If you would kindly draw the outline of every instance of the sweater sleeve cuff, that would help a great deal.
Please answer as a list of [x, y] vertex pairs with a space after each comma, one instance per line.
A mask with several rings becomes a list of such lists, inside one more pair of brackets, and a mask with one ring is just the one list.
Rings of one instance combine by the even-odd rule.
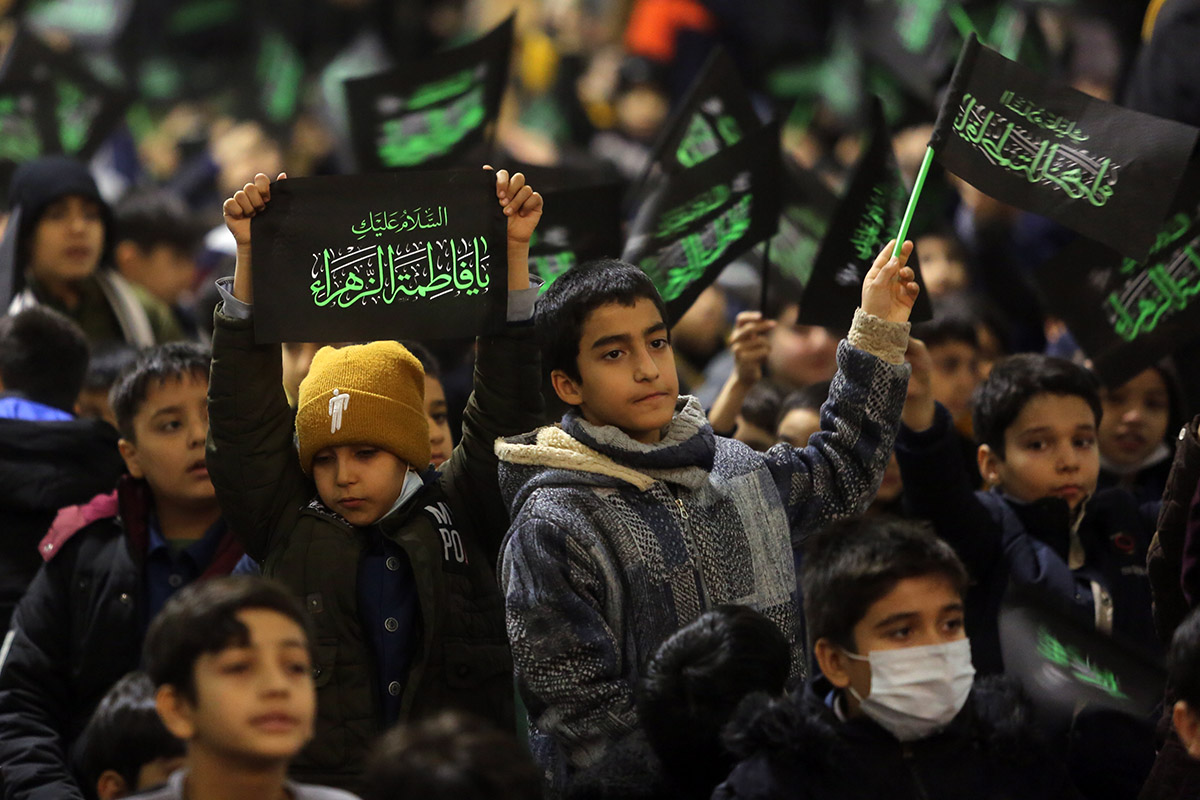
[[853, 321], [847, 339], [850, 345], [873, 355], [889, 363], [898, 364], [904, 363], [911, 323], [890, 322], [857, 308], [854, 314]]
[[542, 280], [531, 275], [530, 280], [531, 286], [527, 289], [509, 291], [507, 297], [507, 322], [512, 323], [528, 322], [533, 318], [535, 305], [542, 284]]
[[216, 279], [216, 285], [223, 302], [222, 312], [231, 319], [246, 320], [251, 318], [253, 306], [240, 300], [232, 294], [233, 276], [228, 276]]

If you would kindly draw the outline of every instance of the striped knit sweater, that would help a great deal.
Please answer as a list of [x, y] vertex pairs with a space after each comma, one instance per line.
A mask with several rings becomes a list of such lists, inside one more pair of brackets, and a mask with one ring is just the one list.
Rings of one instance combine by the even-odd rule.
[[780, 444], [763, 454], [733, 440], [714, 435], [696, 398], [683, 397], [661, 443], [640, 444], [613, 427], [594, 427], [572, 410], [560, 424], [497, 443], [501, 488], [514, 519], [501, 551], [500, 579], [506, 598], [507, 625], [520, 691], [530, 714], [530, 744], [552, 787], [563, 788], [571, 772], [599, 761], [608, 745], [637, 726], [633, 692], [643, 666], [665, 639], [708, 609], [726, 603], [750, 605], [775, 621], [793, 644], [793, 673], [801, 672], [807, 662], [798, 629], [793, 549], [809, 534], [837, 518], [861, 512], [874, 496], [893, 446], [906, 393], [908, 365], [888, 363], [843, 341], [838, 350], [839, 371], [821, 413], [822, 429], [804, 449]]

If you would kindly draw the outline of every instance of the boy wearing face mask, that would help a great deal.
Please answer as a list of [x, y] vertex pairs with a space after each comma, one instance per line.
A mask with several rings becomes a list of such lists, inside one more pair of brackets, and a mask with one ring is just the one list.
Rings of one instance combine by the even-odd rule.
[[788, 697], [747, 702], [726, 730], [726, 745], [741, 762], [713, 795], [714, 800], [750, 800], [756, 798], [876, 798], [938, 800], [942, 798], [1070, 798], [1079, 796], [1063, 768], [1038, 741], [1028, 723], [1029, 711], [1015, 686], [1000, 678], [976, 682], [964, 624], [963, 595], [968, 575], [951, 548], [917, 524], [888, 517], [848, 519], [811, 538], [805, 548], [801, 582], [808, 625], [821, 675]]

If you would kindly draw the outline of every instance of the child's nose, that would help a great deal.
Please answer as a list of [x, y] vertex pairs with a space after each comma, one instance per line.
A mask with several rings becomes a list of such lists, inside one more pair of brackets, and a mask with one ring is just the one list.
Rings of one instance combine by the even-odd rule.
[[655, 380], [659, 375], [659, 370], [658, 365], [653, 356], [648, 350], [643, 348], [638, 351], [635, 366], [635, 378], [639, 380]]

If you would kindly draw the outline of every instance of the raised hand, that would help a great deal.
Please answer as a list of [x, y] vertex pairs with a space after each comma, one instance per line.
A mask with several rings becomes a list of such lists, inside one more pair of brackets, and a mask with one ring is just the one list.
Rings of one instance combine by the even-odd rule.
[[905, 264], [913, 249], [912, 241], [906, 241], [894, 259], [891, 255], [896, 241], [892, 240], [880, 252], [864, 279], [861, 306], [864, 311], [882, 319], [894, 322], [907, 322], [920, 289], [915, 280], [915, 272]]
[[[522, 173], [509, 174], [507, 170], [496, 170], [496, 196], [507, 219], [508, 290], [521, 290], [529, 287], [528, 254], [531, 237], [539, 222], [543, 211], [543, 198], [528, 185]], [[484, 165], [483, 169], [492, 170], [492, 166]]]
[[925, 344], [921, 340], [910, 337], [905, 359], [912, 367], [912, 373], [909, 380], [906, 400], [902, 413], [902, 421], [905, 426], [914, 431], [924, 431], [933, 425], [935, 413], [935, 402], [932, 391], [932, 359]]
[[[263, 173], [258, 173], [252, 182], [246, 184], [225, 201], [222, 207], [225, 223], [235, 239], [237, 246], [236, 260], [233, 287], [233, 293], [236, 298], [247, 303], [253, 303], [251, 272], [251, 219], [265, 209], [270, 199], [271, 180]], [[280, 173], [277, 180], [286, 180], [286, 173]]]
[[763, 377], [763, 368], [770, 351], [770, 341], [767, 335], [777, 324], [772, 320], [764, 320], [760, 311], [744, 311], [737, 314], [734, 330], [728, 343], [735, 360], [735, 373], [739, 382], [747, 386], [752, 386]]

